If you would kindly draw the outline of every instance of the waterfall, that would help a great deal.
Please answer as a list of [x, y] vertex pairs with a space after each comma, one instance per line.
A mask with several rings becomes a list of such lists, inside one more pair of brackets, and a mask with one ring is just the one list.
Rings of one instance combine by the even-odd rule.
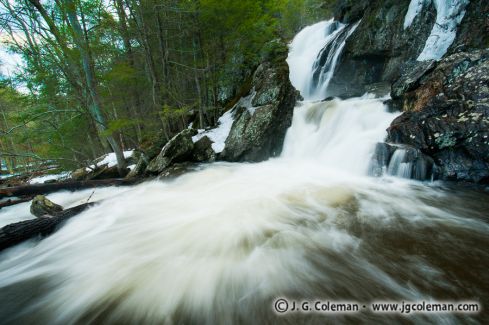
[[359, 23], [348, 26], [330, 19], [305, 28], [295, 37], [290, 45], [290, 51], [287, 60], [290, 70], [290, 79], [292, 83], [301, 93], [305, 100], [295, 109], [292, 125], [287, 134], [282, 155], [282, 159], [310, 159], [321, 162], [325, 166], [349, 172], [363, 175], [367, 173], [370, 159], [376, 143], [384, 139], [387, 128], [396, 115], [388, 112], [383, 104], [383, 100], [369, 95], [359, 98], [344, 100], [335, 99], [323, 102], [315, 102], [327, 96], [327, 87], [334, 73], [339, 57], [347, 39], [354, 31]]
[[327, 102], [303, 102], [295, 109], [292, 125], [287, 134], [281, 159], [310, 160], [320, 162], [323, 166], [364, 176], [367, 172], [370, 159], [377, 142], [382, 141], [386, 135], [386, 129], [397, 114], [387, 112], [386, 108], [380, 99], [368, 96], [346, 100], [335, 99]]
[[290, 68], [290, 79], [295, 88], [299, 90], [304, 98], [310, 100], [320, 100], [327, 97], [327, 89], [335, 71], [338, 60], [349, 36], [354, 32], [359, 23], [349, 26], [330, 19], [305, 28], [297, 34], [292, 43], [287, 61]]
[[[489, 227], [485, 221], [487, 208], [481, 208], [481, 202], [489, 202], [486, 194], [453, 195], [448, 191], [393, 177], [375, 178], [367, 176], [369, 161], [377, 143], [384, 139], [387, 127], [397, 114], [387, 112], [382, 99], [368, 96], [346, 100], [312, 101], [323, 98], [345, 40], [355, 27], [328, 21], [305, 28], [292, 42], [289, 55], [290, 79], [306, 99], [295, 107], [292, 125], [287, 132], [282, 156], [262, 163], [212, 163], [170, 181], [150, 181], [131, 187], [53, 193], [49, 198], [67, 208], [87, 201], [87, 197], [100, 203], [78, 215], [48, 238], [23, 243], [0, 254], [0, 318], [4, 324], [152, 323], [156, 324], [311, 323], [399, 323], [399, 315], [361, 312], [348, 314], [298, 313], [276, 315], [272, 303], [279, 297], [295, 298], [297, 302], [321, 299], [358, 302], [360, 306], [384, 299], [415, 301], [437, 298], [449, 300], [477, 297], [487, 299], [487, 289], [480, 283], [489, 283], [487, 272]], [[416, 323], [471, 323], [470, 314], [415, 314], [407, 320]], [[29, 218], [29, 204], [25, 203], [1, 209], [0, 222]], [[401, 150], [391, 173], [402, 174], [408, 173]]]

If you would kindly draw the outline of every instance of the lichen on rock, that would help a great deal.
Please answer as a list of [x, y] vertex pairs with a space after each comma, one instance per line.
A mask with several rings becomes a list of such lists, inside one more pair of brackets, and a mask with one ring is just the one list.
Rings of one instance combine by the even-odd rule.
[[445, 58], [438, 63], [435, 68], [419, 76], [413, 86], [400, 88], [395, 93], [393, 88], [393, 98], [403, 107], [404, 113], [393, 121], [388, 130], [388, 141], [412, 146], [431, 156], [440, 168], [440, 177], [444, 179], [485, 183], [489, 182], [489, 143], [486, 139], [489, 135], [488, 127], [489, 117], [489, 49], [455, 53]]

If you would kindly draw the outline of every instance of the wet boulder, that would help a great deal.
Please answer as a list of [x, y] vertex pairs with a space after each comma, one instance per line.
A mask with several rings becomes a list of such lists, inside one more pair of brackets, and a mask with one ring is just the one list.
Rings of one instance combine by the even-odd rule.
[[152, 174], [156, 174], [160, 173], [172, 164], [172, 163], [185, 161], [191, 159], [192, 153], [194, 148], [194, 144], [192, 137], [198, 132], [193, 129], [185, 129], [172, 138], [161, 150], [159, 154], [152, 160], [149, 163], [146, 169], [146, 172]]
[[55, 216], [63, 211], [63, 207], [53, 202], [48, 199], [43, 195], [37, 195], [33, 200], [30, 207], [30, 213], [39, 218], [47, 215], [50, 216]]
[[377, 143], [369, 166], [369, 174], [373, 176], [378, 177], [382, 176], [385, 172], [388, 166], [393, 153], [396, 151], [397, 147], [393, 145], [387, 143], [381, 142], [382, 143]]
[[369, 174], [373, 176], [378, 177], [385, 175], [390, 175], [409, 179], [424, 180], [434, 179], [438, 177], [438, 168], [432, 158], [424, 154], [419, 150], [413, 147], [405, 145], [399, 145], [381, 142], [383, 143], [377, 143], [369, 168]]

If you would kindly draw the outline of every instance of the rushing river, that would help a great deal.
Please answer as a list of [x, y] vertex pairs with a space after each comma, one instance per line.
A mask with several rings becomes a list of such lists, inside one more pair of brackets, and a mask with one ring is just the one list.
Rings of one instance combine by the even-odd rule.
[[[423, 183], [387, 176], [376, 178], [367, 176], [369, 161], [376, 143], [383, 140], [388, 125], [398, 113], [389, 113], [380, 99], [365, 96], [361, 98], [323, 102], [305, 101], [297, 105], [281, 157], [257, 164], [213, 163], [171, 181], [153, 181], [129, 188], [97, 189], [91, 199], [101, 203], [67, 222], [60, 230], [42, 241], [34, 240], [9, 249], [0, 255], [0, 323], [31, 324], [113, 323], [226, 324], [302, 323], [321, 324], [327, 322], [350, 323], [483, 323], [487, 318], [483, 312], [476, 314], [378, 314], [367, 310], [344, 314], [298, 313], [277, 314], [273, 308], [275, 298], [282, 297], [299, 301], [329, 300], [355, 302], [366, 305], [378, 301], [477, 301], [482, 308], [489, 305], [489, 193], [479, 189], [451, 187], [441, 183]], [[307, 28], [294, 39], [289, 60], [293, 84], [303, 92], [298, 80], [311, 89], [301, 74], [309, 73], [300, 60], [312, 38], [330, 42], [335, 31], [325, 22]], [[68, 207], [86, 201], [92, 190], [71, 193], [58, 193], [48, 196], [56, 202]], [[0, 210], [1, 225], [29, 217], [28, 203]], [[312, 68], [315, 55], [307, 63]]]

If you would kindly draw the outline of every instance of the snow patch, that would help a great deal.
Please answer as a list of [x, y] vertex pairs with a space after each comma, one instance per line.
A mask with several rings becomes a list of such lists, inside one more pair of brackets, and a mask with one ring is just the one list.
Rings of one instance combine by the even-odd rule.
[[[97, 167], [107, 164], [109, 168], [117, 165], [117, 159], [115, 153], [112, 152], [103, 156], [103, 159], [97, 163], [86, 168], [86, 171], [90, 171], [96, 168]], [[132, 156], [134, 152], [134, 150], [123, 151], [124, 157], [126, 159]]]
[[418, 14], [433, 1], [437, 14], [436, 21], [426, 42], [423, 50], [417, 59], [418, 61], [439, 60], [444, 56], [456, 37], [457, 27], [461, 22], [465, 14], [465, 9], [471, 0], [411, 0], [408, 11], [405, 17], [404, 26], [405, 29], [411, 25]]
[[229, 110], [220, 117], [218, 121], [219, 127], [206, 131], [200, 129], [198, 134], [192, 137], [194, 143], [201, 139], [202, 137], [207, 136], [212, 142], [212, 148], [214, 152], [219, 153], [223, 151], [225, 146], [225, 142], [230, 132], [232, 125], [234, 121], [233, 115], [233, 110]]
[[256, 92], [254, 88], [253, 88], [251, 92], [248, 96], [244, 97], [243, 97], [239, 100], [235, 106], [236, 107], [245, 107], [252, 116], [256, 110], [256, 107], [253, 107], [252, 102], [255, 96], [256, 96]]
[[64, 172], [59, 174], [45, 175], [37, 177], [34, 178], [29, 181], [29, 184], [41, 184], [47, 181], [56, 180], [58, 180], [66, 178], [70, 175], [70, 172]]

